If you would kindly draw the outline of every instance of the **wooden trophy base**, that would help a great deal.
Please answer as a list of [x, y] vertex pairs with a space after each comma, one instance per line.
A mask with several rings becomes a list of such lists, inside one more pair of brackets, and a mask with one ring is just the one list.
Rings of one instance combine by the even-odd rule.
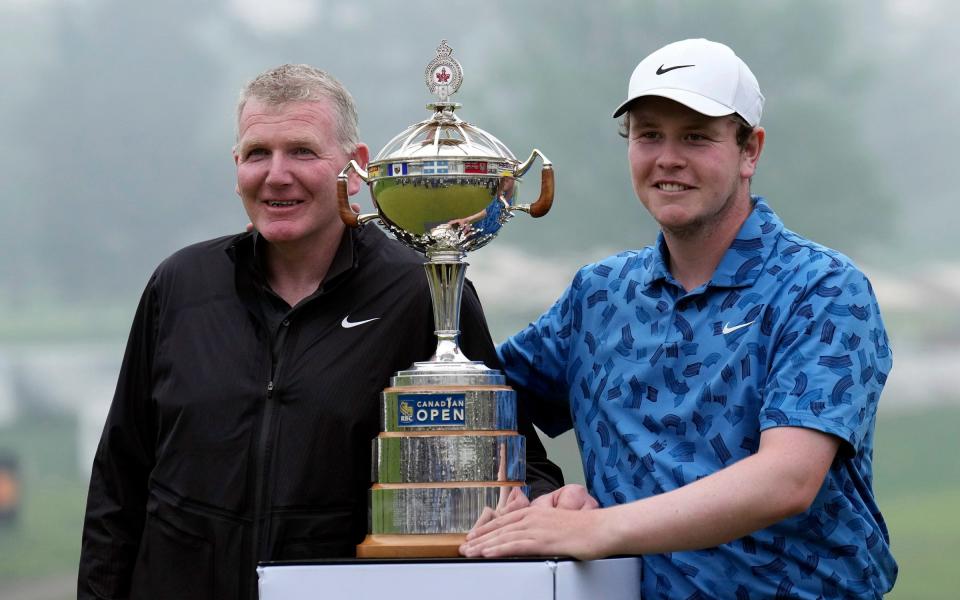
[[458, 548], [466, 540], [466, 534], [381, 535], [367, 535], [363, 542], [357, 546], [357, 558], [454, 558], [460, 556]]

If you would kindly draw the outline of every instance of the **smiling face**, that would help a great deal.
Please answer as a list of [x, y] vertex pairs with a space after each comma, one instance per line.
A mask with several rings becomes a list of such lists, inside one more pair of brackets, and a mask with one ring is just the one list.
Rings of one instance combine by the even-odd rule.
[[709, 232], [719, 226], [733, 223], [737, 228], [750, 211], [749, 179], [754, 173], [763, 143], [764, 132], [758, 126], [742, 149], [736, 143], [737, 123], [729, 117], [708, 117], [671, 100], [651, 96], [637, 100], [630, 109], [628, 138], [628, 154], [634, 190], [637, 196], [666, 233], [679, 237], [689, 237]]
[[[343, 226], [339, 216], [336, 192], [337, 175], [352, 157], [365, 166], [368, 151], [362, 143], [351, 153], [345, 153], [337, 136], [333, 112], [326, 101], [291, 102], [279, 105], [270, 105], [252, 97], [244, 107], [239, 120], [239, 139], [233, 155], [237, 166], [237, 191], [255, 228], [272, 244], [310, 245], [327, 236], [340, 236]], [[361, 183], [355, 175], [350, 178], [349, 193], [356, 194]]]

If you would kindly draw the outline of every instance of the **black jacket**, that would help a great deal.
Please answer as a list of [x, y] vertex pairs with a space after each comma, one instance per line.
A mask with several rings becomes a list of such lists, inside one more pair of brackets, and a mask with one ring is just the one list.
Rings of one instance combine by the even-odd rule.
[[[371, 441], [379, 431], [379, 395], [393, 373], [430, 357], [436, 345], [431, 305], [421, 257], [369, 226], [346, 234], [321, 290], [292, 309], [273, 334], [265, 317], [251, 233], [221, 238], [186, 247], [161, 263], [148, 283], [134, 320], [114, 398], [93, 465], [84, 526], [79, 575], [79, 598], [255, 599], [257, 561], [353, 556], [367, 529], [367, 492], [371, 483]], [[461, 314], [461, 343], [466, 355], [496, 368], [498, 363], [476, 294], [466, 285]], [[563, 483], [558, 468], [550, 463], [528, 420], [522, 416], [521, 432], [527, 435], [528, 479], [536, 495]], [[340, 324], [348, 315], [351, 322], [378, 319], [349, 329]]]

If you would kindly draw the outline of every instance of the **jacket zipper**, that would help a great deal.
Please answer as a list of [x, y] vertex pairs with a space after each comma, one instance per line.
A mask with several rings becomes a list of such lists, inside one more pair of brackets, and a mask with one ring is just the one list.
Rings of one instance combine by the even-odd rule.
[[255, 472], [253, 527], [251, 542], [251, 551], [255, 565], [263, 559], [269, 558], [266, 552], [269, 542], [271, 517], [269, 508], [270, 480], [267, 476], [270, 468], [270, 459], [273, 447], [271, 436], [275, 414], [278, 409], [275, 393], [287, 349], [294, 345], [297, 338], [289, 312], [280, 328], [285, 329], [280, 347], [274, 353], [274, 339], [270, 342], [271, 364], [271, 371], [266, 388], [264, 415], [260, 429], [255, 459]]
[[266, 503], [266, 475], [269, 451], [269, 438], [272, 425], [274, 406], [273, 392], [274, 388], [274, 382], [271, 378], [266, 387], [266, 405], [259, 435], [255, 464], [256, 472], [254, 491], [254, 502], [252, 548], [254, 563], [258, 563], [261, 559], [263, 542], [262, 538], [264, 530], [264, 507]]
[[275, 396], [276, 382], [279, 376], [285, 350], [290, 342], [290, 330], [284, 333], [283, 343], [276, 355], [271, 360], [271, 373], [266, 388], [264, 415], [260, 429], [255, 462], [254, 510], [253, 516], [252, 551], [255, 564], [266, 557], [265, 550], [269, 534], [268, 504], [269, 500], [269, 479], [267, 475], [269, 469], [273, 443], [271, 439], [272, 425], [277, 407]]

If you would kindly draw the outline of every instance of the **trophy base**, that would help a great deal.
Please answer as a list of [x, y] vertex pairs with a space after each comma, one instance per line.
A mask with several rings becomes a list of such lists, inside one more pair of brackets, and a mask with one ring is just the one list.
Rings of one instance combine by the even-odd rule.
[[506, 386], [504, 374], [479, 362], [461, 361], [424, 361], [397, 373], [381, 395], [381, 433], [372, 443], [373, 475], [374, 483], [369, 492], [368, 536], [357, 548], [358, 558], [450, 558], [459, 556], [459, 547], [485, 508], [503, 506], [515, 487], [525, 492], [525, 438], [517, 432], [515, 391]]
[[363, 542], [357, 546], [357, 558], [452, 558], [459, 557], [459, 547], [466, 539], [466, 533], [455, 533], [453, 534], [432, 534], [398, 535], [371, 534], [366, 536]]

